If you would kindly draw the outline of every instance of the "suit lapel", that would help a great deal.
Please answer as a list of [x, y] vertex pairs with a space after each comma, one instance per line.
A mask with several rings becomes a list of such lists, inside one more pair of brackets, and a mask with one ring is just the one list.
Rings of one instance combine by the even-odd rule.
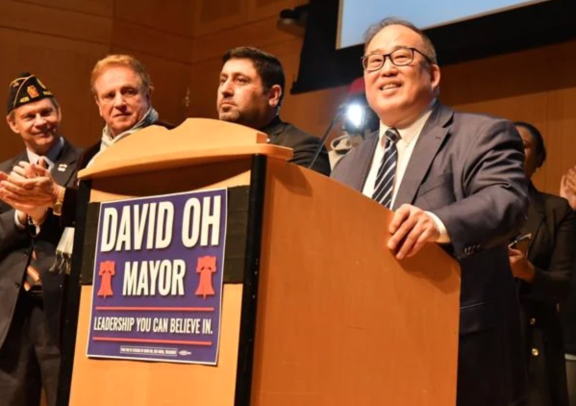
[[73, 164], [77, 161], [77, 156], [76, 152], [72, 146], [66, 139], [60, 155], [56, 161], [54, 166], [51, 172], [54, 179], [57, 183], [64, 186], [68, 183], [72, 176], [74, 172], [75, 165]]
[[28, 154], [25, 150], [24, 152], [17, 156], [12, 160], [11, 166], [9, 169], [11, 170], [13, 166], [17, 165], [18, 163], [22, 161], [29, 162]]
[[411, 156], [398, 191], [394, 204], [393, 210], [406, 203], [411, 204], [414, 202], [417, 192], [425, 176], [446, 136], [448, 135], [450, 128], [449, 124], [453, 115], [453, 111], [438, 102], [426, 123], [418, 139]]
[[285, 129], [286, 128], [286, 124], [282, 122], [279, 116], [275, 116], [275, 117], [271, 122], [261, 129], [258, 130], [268, 135], [268, 142], [275, 145], [280, 145], [278, 139]]
[[528, 218], [521, 231], [521, 235], [524, 235], [528, 233], [532, 234], [528, 249], [528, 259], [532, 261], [535, 260], [529, 255], [532, 251], [531, 249], [539, 235], [540, 229], [544, 222], [545, 218], [544, 202], [542, 196], [532, 186], [530, 189], [530, 201], [531, 203], [528, 210]]
[[375, 152], [379, 139], [379, 133], [376, 131], [370, 135], [362, 145], [358, 148], [357, 152], [358, 156], [355, 158], [354, 162], [358, 163], [359, 170], [352, 172], [352, 176], [350, 180], [350, 186], [359, 191], [362, 192], [367, 177], [370, 170]]

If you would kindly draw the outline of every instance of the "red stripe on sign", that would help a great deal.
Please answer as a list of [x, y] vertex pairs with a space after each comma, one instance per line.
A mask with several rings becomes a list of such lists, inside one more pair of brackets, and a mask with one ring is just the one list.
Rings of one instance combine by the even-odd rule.
[[172, 311], [195, 312], [210, 312], [216, 309], [213, 307], [124, 307], [102, 306], [96, 306], [94, 309], [102, 311]]
[[148, 339], [134, 339], [126, 338], [104, 337], [93, 337], [94, 342], [95, 341], [121, 342], [126, 343], [145, 343], [168, 344], [195, 345], [196, 346], [211, 346], [213, 342], [209, 341], [196, 341], [174, 340], [170, 340]]

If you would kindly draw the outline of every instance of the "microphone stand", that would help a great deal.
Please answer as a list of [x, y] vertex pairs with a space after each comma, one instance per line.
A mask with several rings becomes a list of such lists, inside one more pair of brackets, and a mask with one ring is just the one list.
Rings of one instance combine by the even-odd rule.
[[331, 121], [327, 129], [321, 139], [321, 141], [317, 149], [311, 162], [308, 166], [308, 169], [311, 169], [316, 161], [333, 127], [336, 122], [341, 116], [346, 104], [344, 103], [339, 106], [335, 115]]

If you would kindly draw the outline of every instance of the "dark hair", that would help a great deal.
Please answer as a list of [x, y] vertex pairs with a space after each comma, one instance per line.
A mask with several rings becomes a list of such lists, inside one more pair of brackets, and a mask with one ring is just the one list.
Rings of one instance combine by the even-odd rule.
[[534, 126], [526, 122], [518, 121], [513, 123], [515, 127], [522, 127], [526, 129], [530, 134], [533, 138], [536, 144], [536, 160], [537, 168], [541, 167], [544, 163], [546, 159], [547, 155], [543, 137], [539, 130]]
[[279, 101], [278, 107], [281, 106], [284, 96], [285, 76], [281, 62], [273, 55], [254, 47], [242, 47], [237, 47], [229, 50], [223, 55], [222, 60], [224, 64], [231, 59], [250, 59], [262, 81], [265, 91], [269, 90], [275, 85], [279, 85], [282, 91]]
[[364, 36], [364, 50], [365, 50], [374, 37], [382, 30], [388, 26], [397, 25], [403, 26], [417, 33], [422, 39], [424, 46], [423, 52], [429, 57], [433, 64], [437, 64], [437, 56], [435, 48], [431, 41], [424, 32], [408, 21], [395, 17], [388, 17], [370, 26]]

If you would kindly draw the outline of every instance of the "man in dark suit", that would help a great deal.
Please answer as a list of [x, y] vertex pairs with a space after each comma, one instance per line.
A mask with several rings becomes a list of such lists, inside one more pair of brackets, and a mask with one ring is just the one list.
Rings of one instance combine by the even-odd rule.
[[[56, 390], [60, 359], [58, 344], [59, 321], [64, 275], [53, 274], [49, 270], [54, 261], [54, 253], [63, 229], [53, 210], [48, 208], [48, 203], [35, 205], [17, 198], [18, 186], [6, 181], [8, 178], [21, 179], [30, 175], [30, 163], [37, 163], [50, 171], [58, 184], [67, 185], [74, 177], [76, 162], [80, 152], [59, 134], [59, 126], [61, 119], [60, 107], [53, 95], [35, 75], [24, 73], [10, 84], [7, 121], [11, 129], [22, 137], [26, 151], [1, 164], [0, 169], [4, 174], [1, 178], [0, 207], [0, 406], [39, 406], [41, 389], [44, 388], [49, 405], [55, 405]], [[57, 198], [57, 189], [53, 187], [51, 198], [54, 202]]]
[[415, 255], [425, 243], [439, 243], [458, 260], [462, 270], [460, 329], [457, 396], [459, 406], [506, 406], [521, 399], [525, 393], [525, 368], [522, 351], [518, 302], [507, 256], [507, 240], [517, 232], [524, 220], [527, 206], [527, 184], [523, 171], [522, 143], [511, 122], [483, 116], [456, 112], [436, 101], [440, 82], [440, 73], [433, 45], [425, 35], [410, 23], [399, 19], [386, 19], [370, 28], [366, 36], [363, 64], [368, 103], [380, 118], [380, 130], [342, 159], [334, 169], [332, 176], [395, 211], [389, 230], [388, 248], [396, 253], [398, 260]]
[[[256, 48], [246, 47], [239, 47], [227, 51], [224, 55], [217, 100], [217, 108], [219, 119], [244, 125], [261, 131], [267, 134], [271, 144], [293, 148], [294, 156], [291, 162], [304, 166], [309, 166], [320, 143], [319, 139], [304, 132], [293, 125], [282, 121], [279, 116], [279, 112], [284, 95], [285, 75], [280, 61], [274, 56]], [[326, 175], [330, 175], [330, 166], [327, 151], [323, 146], [322, 150], [312, 169]]]

